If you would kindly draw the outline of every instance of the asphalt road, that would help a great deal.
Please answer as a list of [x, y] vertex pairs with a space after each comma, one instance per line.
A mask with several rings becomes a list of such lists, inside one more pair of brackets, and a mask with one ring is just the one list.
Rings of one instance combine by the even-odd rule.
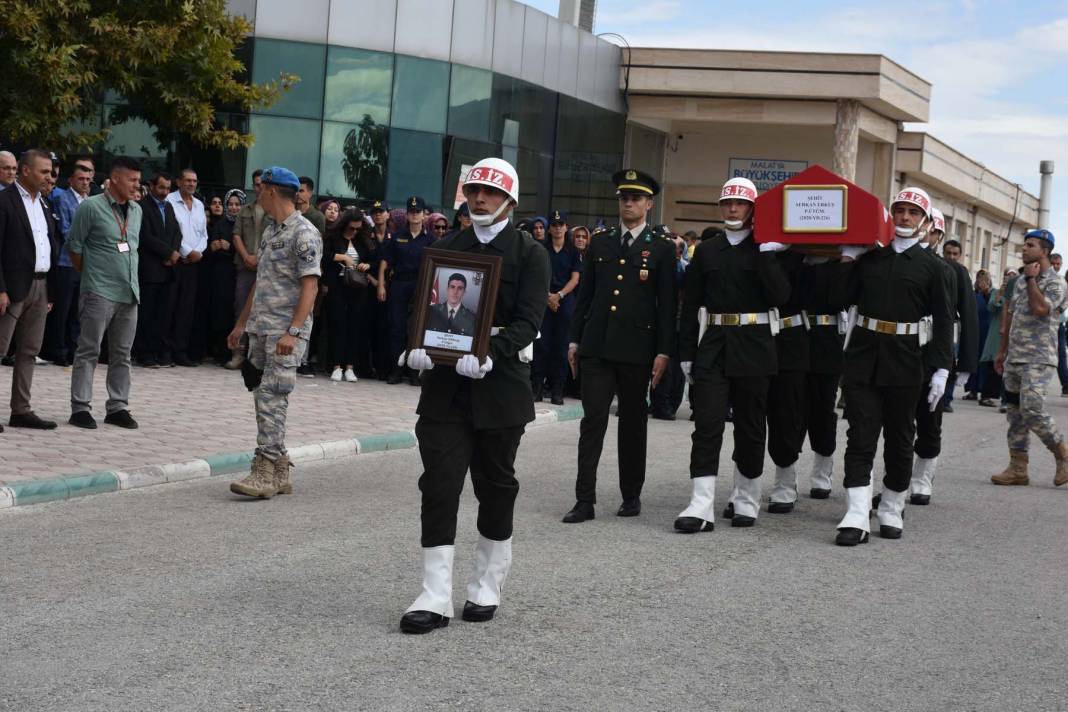
[[[520, 449], [515, 562], [497, 619], [484, 625], [460, 622], [426, 636], [402, 636], [397, 621], [420, 587], [416, 450], [376, 454], [296, 471], [296, 494], [267, 501], [238, 501], [219, 478], [23, 508], [0, 513], [0, 710], [26, 710], [601, 709], [806, 710], [1055, 710], [1068, 708], [1067, 488], [1052, 489], [1052, 458], [1035, 444], [1030, 488], [1000, 489], [987, 479], [1004, 465], [1004, 417], [959, 401], [956, 414], [945, 417], [949, 436], [932, 506], [908, 508], [904, 538], [844, 550], [831, 544], [845, 503], [839, 486], [829, 501], [802, 500], [792, 515], [763, 515], [754, 529], [732, 529], [720, 520], [715, 532], [690, 536], [672, 533], [671, 523], [688, 498], [689, 423], [651, 422], [650, 473], [639, 519], [617, 519], [614, 436], [605, 445], [597, 520], [578, 526], [559, 523], [572, 501], [577, 422], [532, 429]], [[462, 510], [454, 587], [459, 612], [475, 537], [474, 499], [467, 487]], [[731, 484], [721, 477], [717, 510]], [[1055, 413], [1068, 426], [1068, 410], [1058, 403]]]

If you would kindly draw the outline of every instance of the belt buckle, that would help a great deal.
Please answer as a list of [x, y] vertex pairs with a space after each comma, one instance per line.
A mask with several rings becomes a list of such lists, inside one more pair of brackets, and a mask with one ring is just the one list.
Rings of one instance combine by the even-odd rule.
[[896, 323], [880, 320], [876, 320], [876, 331], [879, 333], [894, 335], [896, 334]]
[[736, 326], [740, 325], [741, 321], [741, 315], [737, 314], [721, 314], [721, 324], [727, 326]]

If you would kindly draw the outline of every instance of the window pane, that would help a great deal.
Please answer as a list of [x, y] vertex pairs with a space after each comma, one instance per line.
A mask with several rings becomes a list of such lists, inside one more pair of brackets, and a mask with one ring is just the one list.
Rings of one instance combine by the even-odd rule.
[[438, 133], [444, 133], [446, 125], [449, 79], [449, 63], [397, 55], [396, 59], [391, 126]]
[[453, 64], [452, 71], [448, 121], [448, 134], [475, 139], [486, 140], [490, 138], [490, 117], [493, 77], [492, 72]]
[[247, 172], [250, 173], [257, 168], [265, 168], [271, 166], [282, 166], [291, 170], [299, 176], [304, 175], [311, 177], [318, 184], [318, 166], [321, 123], [317, 121], [252, 115], [250, 119], [250, 131], [256, 138], [255, 144], [248, 150]]
[[382, 199], [385, 194], [385, 172], [387, 163], [389, 130], [387, 126], [366, 119], [360, 124], [346, 124], [327, 122], [323, 124], [319, 193], [339, 197], [352, 197], [367, 200]]
[[268, 108], [257, 110], [263, 113], [296, 117], [319, 118], [322, 111], [324, 83], [324, 72], [326, 48], [322, 45], [258, 38], [255, 45], [252, 79], [254, 83], [262, 83], [278, 79], [281, 72], [297, 74], [301, 79], [289, 91], [283, 93], [275, 104]]
[[442, 163], [443, 135], [394, 129], [390, 133], [387, 182], [387, 201], [400, 204], [409, 196], [416, 195], [423, 197], [428, 204], [436, 209], [441, 207]]
[[[247, 150], [242, 148], [234, 149], [211, 148], [199, 146], [187, 136], [181, 134], [176, 141], [177, 150], [176, 165], [193, 167], [198, 172], [199, 188], [206, 196], [215, 193], [222, 193], [231, 188], [245, 188], [251, 185], [251, 175], [243, 175]], [[247, 133], [248, 129], [248, 116], [243, 114], [218, 113], [216, 117], [216, 126]]]
[[102, 164], [97, 166], [98, 180], [105, 176], [112, 159], [117, 156], [129, 156], [141, 162], [143, 175], [149, 176], [168, 167], [168, 151], [160, 147], [151, 126], [141, 119], [130, 119], [117, 124], [112, 114], [114, 107], [105, 106], [106, 126], [110, 127], [110, 134], [103, 147]]
[[368, 115], [374, 123], [389, 125], [392, 84], [393, 54], [338, 47], [330, 47], [327, 61], [324, 118], [328, 120], [359, 123]]
[[593, 224], [597, 218], [604, 218], [610, 222], [616, 220], [618, 211], [610, 175], [621, 167], [624, 138], [625, 120], [623, 116], [594, 106], [562, 94], [559, 98], [559, 109], [556, 141], [557, 149], [554, 167], [553, 194], [552, 207], [568, 211], [574, 216], [571, 221], [575, 224]]

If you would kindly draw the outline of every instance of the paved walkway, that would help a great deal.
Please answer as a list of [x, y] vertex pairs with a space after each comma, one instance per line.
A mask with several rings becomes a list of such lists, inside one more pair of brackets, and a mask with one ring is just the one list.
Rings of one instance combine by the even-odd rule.
[[[133, 369], [130, 410], [141, 427], [133, 432], [103, 424], [106, 366], [98, 367], [94, 385], [94, 415], [100, 424], [97, 430], [80, 429], [68, 424], [71, 369], [47, 365], [35, 368], [32, 404], [37, 415], [60, 422], [58, 430], [38, 431], [7, 427], [12, 369], [0, 367], [0, 421], [6, 429], [0, 435], [0, 485], [49, 479], [62, 475], [101, 471], [125, 470], [142, 466], [168, 464], [229, 452], [253, 450], [256, 433], [252, 399], [238, 374], [205, 363], [197, 368]], [[288, 447], [408, 430], [414, 426], [419, 389], [405, 384], [390, 386], [377, 381], [362, 380], [357, 383], [335, 383], [320, 375], [313, 379], [300, 378], [291, 397], [287, 428]], [[537, 404], [539, 413], [549, 413], [551, 405]]]

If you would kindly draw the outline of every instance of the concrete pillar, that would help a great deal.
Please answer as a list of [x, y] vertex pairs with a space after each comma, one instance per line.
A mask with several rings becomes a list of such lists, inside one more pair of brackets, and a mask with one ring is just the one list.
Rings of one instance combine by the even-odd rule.
[[859, 123], [860, 105], [858, 101], [850, 99], [838, 99], [837, 104], [833, 151], [833, 172], [852, 182], [855, 178], [859, 135]]
[[894, 176], [896, 168], [896, 145], [891, 143], [876, 143], [875, 148], [873, 188], [871, 192], [888, 206], [895, 193]]

